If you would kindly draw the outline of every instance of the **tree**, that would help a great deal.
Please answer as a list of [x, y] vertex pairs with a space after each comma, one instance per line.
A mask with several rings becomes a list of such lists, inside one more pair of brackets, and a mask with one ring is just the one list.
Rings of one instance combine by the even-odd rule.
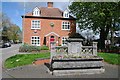
[[10, 19], [6, 14], [2, 13], [3, 14], [0, 14], [1, 19], [2, 17], [2, 26], [0, 28], [2, 32], [2, 40], [7, 41], [5, 40], [9, 41], [7, 40], [13, 40], [14, 43], [16, 40], [21, 40], [22, 33], [19, 27], [11, 22]]
[[120, 9], [119, 11], [120, 7], [120, 2], [73, 2], [69, 7], [71, 13], [75, 16], [76, 16], [77, 20], [78, 23], [79, 21], [80, 25], [80, 29], [91, 29], [95, 32], [99, 31], [98, 32], [100, 33], [100, 37], [99, 46], [100, 44], [99, 48], [102, 49], [106, 48], [105, 47], [105, 41], [107, 38], [107, 36], [109, 32], [111, 29], [115, 29], [116, 27], [115, 28], [116, 24], [115, 26], [116, 23], [120, 23], [120, 13], [119, 15]]
[[2, 20], [2, 23], [0, 29], [2, 34], [2, 38], [4, 41], [9, 40], [8, 37], [8, 29], [11, 25], [10, 19], [9, 18], [6, 14], [2, 13], [1, 12], [0, 16]]
[[13, 40], [13, 42], [17, 42], [15, 41], [21, 39], [19, 37], [21, 33], [21, 31], [19, 27], [17, 25], [13, 24], [12, 23], [11, 27], [8, 28], [8, 38], [11, 40]]

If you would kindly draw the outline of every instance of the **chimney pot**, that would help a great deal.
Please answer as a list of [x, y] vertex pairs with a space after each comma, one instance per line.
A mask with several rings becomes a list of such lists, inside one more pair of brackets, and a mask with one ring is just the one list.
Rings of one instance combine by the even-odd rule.
[[53, 7], [53, 2], [49, 2], [47, 3], [48, 7]]

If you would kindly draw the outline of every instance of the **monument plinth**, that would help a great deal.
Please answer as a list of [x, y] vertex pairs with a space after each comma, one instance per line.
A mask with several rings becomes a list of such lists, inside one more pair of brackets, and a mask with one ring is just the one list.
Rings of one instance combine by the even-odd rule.
[[91, 46], [83, 46], [82, 43], [83, 40], [81, 39], [73, 39], [71, 38], [67, 40], [67, 46], [64, 46], [60, 47], [54, 46], [54, 42], [52, 45], [51, 43], [51, 61], [49, 71], [53, 73], [52, 74], [57, 76], [66, 75], [75, 75], [88, 74], [92, 74], [103, 73], [105, 71], [103, 62], [103, 58], [97, 56], [97, 42], [93, 42], [93, 45]]

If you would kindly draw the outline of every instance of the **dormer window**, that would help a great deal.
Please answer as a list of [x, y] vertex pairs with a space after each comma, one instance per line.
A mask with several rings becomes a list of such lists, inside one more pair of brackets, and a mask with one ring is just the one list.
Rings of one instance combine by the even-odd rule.
[[65, 18], [69, 18], [69, 12], [68, 11], [64, 11], [63, 17]]
[[40, 16], [40, 10], [36, 7], [33, 11], [33, 16]]

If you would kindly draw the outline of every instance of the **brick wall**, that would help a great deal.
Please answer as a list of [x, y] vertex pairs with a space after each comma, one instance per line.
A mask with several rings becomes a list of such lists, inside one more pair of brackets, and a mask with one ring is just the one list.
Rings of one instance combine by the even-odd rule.
[[[25, 43], [31, 44], [31, 36], [39, 36], [40, 38], [40, 45], [43, 45], [45, 35], [49, 34], [50, 32], [54, 32], [60, 36], [58, 41], [58, 37], [57, 39], [58, 36], [56, 36], [53, 34], [52, 34], [47, 37], [51, 37], [49, 36], [54, 35], [56, 37], [56, 41], [60, 42], [56, 45], [60, 45], [62, 41], [61, 41], [63, 36], [67, 36], [71, 35], [71, 34], [76, 32], [76, 29], [75, 20], [61, 20], [57, 19], [59, 20], [55, 19], [46, 19], [32, 18], [23, 18], [23, 38], [24, 36], [23, 41]], [[37, 29], [37, 34], [36, 32], [35, 34], [33, 29], [31, 29], [31, 21], [34, 20], [40, 20], [40, 28], [42, 29]], [[62, 21], [70, 21], [71, 26], [70, 30], [62, 30]], [[51, 22], [54, 23], [54, 27], [51, 27], [50, 24]], [[49, 46], [49, 40], [46, 36], [46, 40], [48, 41], [47, 45]]]

